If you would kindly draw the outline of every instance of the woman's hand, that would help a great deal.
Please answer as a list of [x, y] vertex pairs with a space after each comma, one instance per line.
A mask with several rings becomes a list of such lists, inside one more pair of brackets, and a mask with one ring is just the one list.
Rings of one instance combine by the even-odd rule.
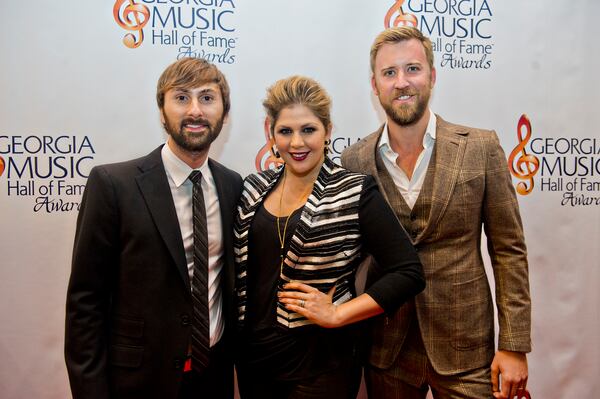
[[383, 308], [367, 294], [363, 294], [344, 303], [338, 306], [332, 303], [333, 295], [335, 291], [335, 286], [326, 294], [321, 292], [317, 289], [305, 284], [296, 282], [292, 282], [284, 285], [285, 290], [278, 293], [280, 301], [285, 304], [286, 308], [291, 311], [299, 313], [308, 319], [321, 326], [327, 328], [334, 328], [357, 322], [374, 316], [383, 313]]
[[317, 289], [305, 284], [296, 282], [292, 282], [287, 284], [282, 287], [286, 290], [278, 293], [280, 301], [285, 304], [286, 308], [291, 311], [299, 313], [308, 319], [321, 326], [327, 328], [341, 327], [342, 323], [339, 317], [338, 306], [333, 304], [332, 300], [335, 290], [335, 286], [326, 294]]

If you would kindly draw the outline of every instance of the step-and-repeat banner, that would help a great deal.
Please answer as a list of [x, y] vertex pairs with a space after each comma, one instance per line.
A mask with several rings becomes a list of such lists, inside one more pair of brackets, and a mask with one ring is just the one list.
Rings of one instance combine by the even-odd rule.
[[433, 40], [438, 77], [431, 108], [449, 121], [496, 130], [507, 155], [521, 207], [529, 253], [533, 314], [533, 352], [529, 355], [530, 389], [535, 398], [593, 398], [599, 390], [599, 338], [600, 146], [599, 78], [600, 56], [598, 49], [600, 3], [594, 0], [521, 1], [515, 0], [302, 0], [119, 0], [5, 1], [0, 7], [0, 250], [0, 396], [7, 398], [70, 398], [63, 356], [64, 306], [76, 217], [88, 174], [93, 165], [133, 158], [147, 153], [165, 141], [155, 102], [155, 84], [165, 66], [184, 56], [201, 57], [218, 64], [230, 81], [232, 96], [231, 118], [210, 151], [212, 156], [244, 175], [269, 165], [261, 104], [266, 88], [276, 80], [296, 73], [318, 79], [333, 97], [333, 159], [338, 159], [344, 148], [376, 129], [385, 119], [370, 88], [369, 49], [373, 39], [386, 25], [415, 24]]

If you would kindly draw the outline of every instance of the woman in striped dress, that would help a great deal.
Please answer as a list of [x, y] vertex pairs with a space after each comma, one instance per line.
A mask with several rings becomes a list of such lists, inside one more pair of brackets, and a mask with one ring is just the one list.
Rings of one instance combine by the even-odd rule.
[[[384, 313], [391, 313], [425, 287], [419, 258], [393, 212], [380, 194], [372, 177], [347, 171], [333, 163], [327, 156], [332, 128], [330, 117], [331, 101], [322, 87], [312, 79], [294, 76], [277, 82], [269, 88], [263, 104], [266, 109], [273, 154], [284, 163], [279, 168], [247, 176], [235, 223], [236, 286], [239, 314], [238, 374], [242, 398], [270, 399], [303, 398], [343, 399], [356, 397], [360, 381], [359, 339], [366, 326], [359, 321]], [[382, 269], [380, 277], [369, 285], [364, 293], [357, 296], [354, 281], [357, 268], [368, 252]]]

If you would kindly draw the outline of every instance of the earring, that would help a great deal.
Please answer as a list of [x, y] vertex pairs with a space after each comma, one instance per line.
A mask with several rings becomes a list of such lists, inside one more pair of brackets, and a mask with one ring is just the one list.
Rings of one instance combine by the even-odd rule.
[[324, 145], [325, 145], [324, 150], [324, 155], [327, 156], [330, 151], [329, 145], [331, 144], [331, 140], [327, 139], [329, 140], [325, 140]]
[[273, 146], [275, 145], [271, 146], [271, 151], [272, 155], [276, 158], [281, 158], [280, 154], [277, 150], [275, 146]]

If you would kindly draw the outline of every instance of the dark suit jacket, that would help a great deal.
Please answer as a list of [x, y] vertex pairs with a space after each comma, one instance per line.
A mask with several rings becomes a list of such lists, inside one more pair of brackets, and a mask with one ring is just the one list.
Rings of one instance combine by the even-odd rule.
[[[432, 190], [431, 208], [427, 219], [417, 222], [424, 227], [413, 240], [422, 262], [427, 284], [426, 289], [415, 297], [416, 316], [427, 354], [435, 370], [442, 374], [454, 374], [490, 364], [494, 353], [494, 316], [492, 298], [480, 249], [482, 226], [485, 230], [495, 281], [496, 300], [499, 322], [499, 349], [526, 352], [531, 351], [530, 332], [531, 323], [527, 257], [521, 220], [504, 153], [494, 132], [471, 128], [448, 123], [438, 116], [435, 149], [435, 171]], [[404, 307], [387, 320], [377, 320], [369, 363], [380, 368], [389, 368], [400, 351], [410, 323], [410, 308]], [[373, 175], [381, 187], [382, 177], [375, 164], [377, 146], [383, 127], [344, 151], [341, 162], [349, 169]], [[394, 210], [399, 208], [403, 199], [398, 190], [381, 190]]]
[[[132, 161], [95, 167], [90, 173], [77, 221], [71, 272], [67, 296], [65, 346], [65, 357], [74, 399], [113, 398], [176, 398], [182, 377], [182, 369], [190, 342], [192, 305], [189, 278], [179, 224], [159, 147], [147, 156]], [[232, 226], [235, 208], [241, 191], [241, 176], [209, 158], [209, 166], [216, 182], [222, 220], [224, 257], [222, 281], [225, 328], [224, 339], [228, 339], [233, 329], [235, 317], [232, 303], [234, 283], [232, 239]]]

